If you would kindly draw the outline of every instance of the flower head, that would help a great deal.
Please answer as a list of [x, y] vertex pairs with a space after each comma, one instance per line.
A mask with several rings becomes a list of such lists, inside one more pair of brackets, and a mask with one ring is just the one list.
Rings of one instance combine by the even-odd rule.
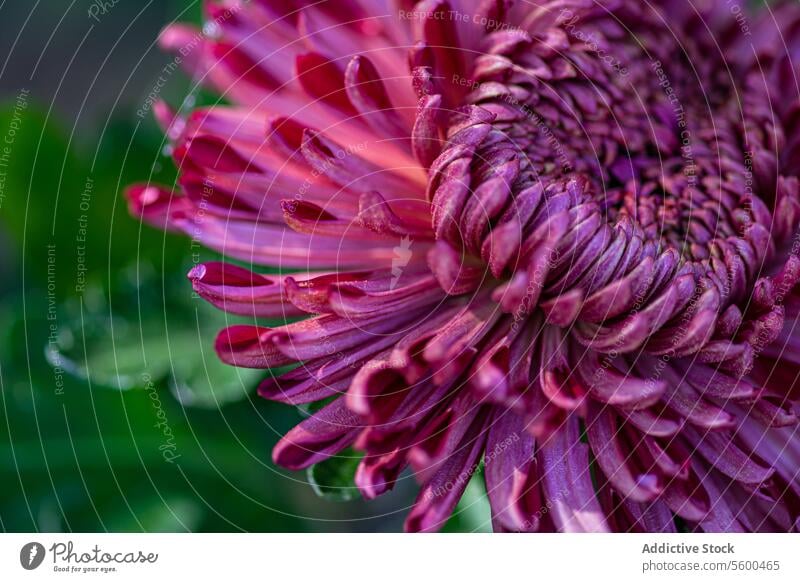
[[235, 366], [291, 370], [267, 377], [258, 390], [265, 398], [297, 405], [319, 401], [325, 404], [281, 439], [272, 457], [285, 468], [302, 469], [351, 447], [364, 452], [355, 481], [367, 499], [383, 494], [409, 466], [422, 487], [405, 525], [412, 531], [439, 529], [481, 465], [497, 531], [675, 531], [676, 521], [704, 531], [797, 530], [800, 513], [800, 438], [797, 434], [800, 296], [793, 290], [800, 277], [799, 238], [800, 98], [793, 59], [800, 55], [800, 8], [789, 1], [754, 13], [732, 8], [728, 1], [466, 0], [295, 2], [234, 0], [208, 4], [205, 35], [181, 25], [170, 26], [160, 39], [192, 72], [232, 102], [179, 116], [160, 102], [154, 112], [169, 136], [181, 175], [177, 192], [147, 184], [127, 193], [133, 213], [158, 226], [182, 232], [236, 260], [278, 268], [274, 276], [223, 263], [200, 264], [188, 275], [197, 294], [232, 314], [295, 321], [276, 326], [233, 325], [215, 340], [219, 358]]

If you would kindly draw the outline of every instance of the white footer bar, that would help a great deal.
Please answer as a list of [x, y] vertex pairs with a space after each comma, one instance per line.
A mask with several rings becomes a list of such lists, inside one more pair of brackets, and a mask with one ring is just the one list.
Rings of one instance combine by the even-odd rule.
[[453, 534], [412, 535], [391, 534], [0, 534], [0, 580], [167, 580], [190, 576], [194, 580], [266, 581], [309, 580], [324, 582], [402, 582], [438, 580], [524, 581], [553, 580], [654, 580], [761, 581], [800, 580], [800, 536], [795, 534], [711, 535], [586, 534], [582, 535], [537, 534], [531, 535]]

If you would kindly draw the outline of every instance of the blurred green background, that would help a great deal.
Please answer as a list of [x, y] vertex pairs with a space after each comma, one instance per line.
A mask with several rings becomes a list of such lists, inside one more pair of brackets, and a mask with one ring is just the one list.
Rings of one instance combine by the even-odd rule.
[[[271, 464], [270, 451], [278, 437], [303, 418], [303, 411], [258, 399], [253, 390], [264, 373], [228, 368], [218, 363], [211, 348], [215, 331], [226, 324], [226, 317], [193, 298], [185, 274], [196, 260], [214, 258], [208, 251], [194, 257], [189, 240], [143, 227], [129, 216], [121, 193], [127, 184], [150, 181], [172, 184], [176, 175], [155, 122], [137, 115], [171, 58], [154, 45], [162, 26], [176, 20], [199, 22], [201, 10], [196, 0], [124, 1], [32, 0], [28, 2], [0, 2], [0, 452], [0, 530], [11, 531], [399, 531], [416, 489], [409, 475], [386, 498], [365, 504], [348, 486], [348, 463], [318, 472], [313, 488], [306, 474], [285, 472]], [[450, 531], [485, 529], [486, 505], [474, 483], [462, 508], [447, 527]], [[193, 91], [187, 76], [169, 74], [160, 95], [176, 107], [188, 99], [213, 103], [213, 95]]]

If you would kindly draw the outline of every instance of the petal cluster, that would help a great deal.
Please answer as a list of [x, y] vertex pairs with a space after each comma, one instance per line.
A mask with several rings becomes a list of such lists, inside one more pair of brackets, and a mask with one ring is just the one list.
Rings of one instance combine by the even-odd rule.
[[301, 470], [351, 447], [364, 453], [355, 481], [366, 499], [388, 492], [408, 468], [421, 487], [405, 526], [410, 531], [435, 531], [447, 521], [471, 478], [482, 471], [496, 531], [791, 531], [800, 525], [799, 389], [800, 241], [800, 88], [800, 8], [788, 1], [755, 12], [732, 10], [729, 2], [589, 0], [437, 0], [245, 1], [207, 2], [204, 33], [176, 24], [162, 33], [161, 44], [178, 53], [194, 78], [217, 89], [230, 103], [179, 114], [162, 102], [155, 107], [181, 173], [178, 187], [134, 186], [127, 193], [132, 212], [156, 227], [174, 230], [245, 264], [273, 267], [270, 276], [224, 262], [198, 265], [188, 274], [195, 291], [221, 310], [262, 321], [228, 327], [216, 339], [217, 354], [230, 365], [270, 370], [258, 391], [265, 398], [294, 405], [321, 402], [317, 411], [284, 436], [273, 451], [277, 464]]

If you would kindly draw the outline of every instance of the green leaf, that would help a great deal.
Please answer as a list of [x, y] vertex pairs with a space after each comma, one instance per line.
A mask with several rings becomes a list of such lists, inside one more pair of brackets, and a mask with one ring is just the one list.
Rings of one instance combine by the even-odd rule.
[[[209, 344], [195, 352], [193, 357], [185, 358], [175, 363], [170, 380], [170, 386], [182, 404], [212, 408], [220, 407], [229, 402], [244, 399], [252, 394], [258, 381], [265, 373], [261, 370], [231, 367], [221, 362]], [[206, 341], [214, 335], [204, 336], [200, 341]], [[198, 342], [196, 335], [193, 341]]]
[[334, 501], [350, 501], [357, 498], [359, 494], [358, 490], [354, 483], [355, 472], [363, 455], [350, 449], [341, 453], [311, 467], [307, 469], [307, 478], [315, 493], [322, 498]]
[[108, 512], [110, 516], [105, 521], [106, 527], [111, 531], [135, 531], [139, 530], [154, 533], [167, 533], [171, 532], [196, 531], [201, 521], [203, 512], [198, 501], [184, 497], [170, 497], [165, 499], [161, 497], [151, 496], [139, 502], [137, 514], [133, 515], [122, 508], [109, 508]]
[[[183, 405], [214, 408], [245, 398], [252, 393], [264, 371], [231, 367], [220, 362], [213, 348], [213, 339], [221, 329], [234, 323], [229, 317], [202, 301], [171, 298], [148, 298], [146, 290], [161, 289], [161, 282], [146, 280], [141, 293], [118, 293], [107, 302], [103, 292], [88, 290], [82, 299], [68, 301], [59, 308], [59, 325], [55, 341], [48, 342], [46, 353], [50, 365], [62, 369], [78, 378], [91, 381], [94, 386], [126, 390], [145, 387], [151, 381], [168, 386]], [[177, 281], [173, 286], [186, 285], [186, 281]]]
[[491, 509], [486, 491], [482, 469], [479, 468], [468, 484], [452, 516], [442, 531], [454, 533], [459, 532], [469, 532], [488, 533], [492, 532], [491, 521]]
[[[81, 312], [68, 318], [61, 326], [56, 341], [48, 345], [46, 354], [51, 365], [61, 367], [78, 378], [91, 380], [94, 385], [125, 390], [143, 386], [145, 376], [158, 380], [166, 378], [170, 369], [170, 342], [156, 318], [149, 318], [139, 323], [117, 314], [105, 315]], [[71, 312], [66, 306], [62, 311]]]

